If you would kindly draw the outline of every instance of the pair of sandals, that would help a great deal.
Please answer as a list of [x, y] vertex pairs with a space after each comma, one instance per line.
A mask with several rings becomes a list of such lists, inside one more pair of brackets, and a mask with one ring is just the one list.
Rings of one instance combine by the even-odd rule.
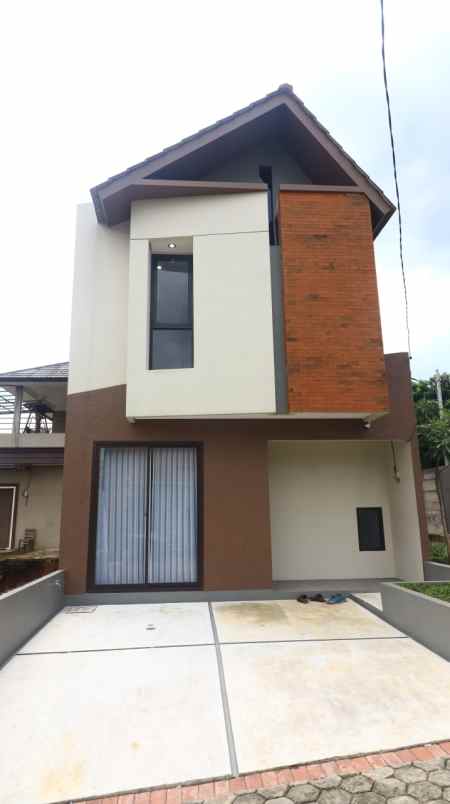
[[347, 600], [347, 596], [342, 593], [335, 593], [326, 598], [320, 593], [310, 596], [302, 594], [297, 598], [297, 602], [304, 604], [311, 602], [317, 602], [330, 604], [330, 605], [342, 603]]

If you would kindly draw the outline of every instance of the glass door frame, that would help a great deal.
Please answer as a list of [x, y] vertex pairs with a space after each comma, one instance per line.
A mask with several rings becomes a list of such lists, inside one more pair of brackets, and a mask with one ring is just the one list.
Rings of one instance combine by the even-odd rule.
[[[188, 590], [203, 589], [204, 566], [203, 549], [203, 442], [171, 441], [137, 441], [95, 441], [93, 445], [89, 529], [89, 538], [87, 568], [87, 592], [116, 592]], [[97, 520], [100, 471], [100, 449], [109, 447], [116, 448], [194, 448], [196, 452], [197, 494], [197, 549], [196, 553], [197, 565], [197, 581], [190, 583], [171, 583], [123, 584], [117, 585], [97, 584], [95, 578], [97, 535]]]

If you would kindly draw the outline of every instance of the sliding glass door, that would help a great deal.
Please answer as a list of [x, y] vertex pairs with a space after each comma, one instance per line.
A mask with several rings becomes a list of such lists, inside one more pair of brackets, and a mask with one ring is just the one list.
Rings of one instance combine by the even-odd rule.
[[198, 504], [197, 451], [196, 447], [148, 446], [107, 446], [99, 448], [99, 474], [97, 508], [94, 581], [96, 586], [195, 585], [199, 580], [198, 553]]

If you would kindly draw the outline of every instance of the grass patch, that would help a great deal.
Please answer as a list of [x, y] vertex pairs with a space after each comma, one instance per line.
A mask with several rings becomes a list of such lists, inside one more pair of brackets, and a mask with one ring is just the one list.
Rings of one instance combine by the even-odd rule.
[[404, 588], [446, 601], [446, 602], [450, 602], [450, 583], [420, 583], [404, 582], [398, 585]]
[[448, 564], [449, 560], [447, 544], [443, 542], [431, 542], [431, 560], [442, 563]]

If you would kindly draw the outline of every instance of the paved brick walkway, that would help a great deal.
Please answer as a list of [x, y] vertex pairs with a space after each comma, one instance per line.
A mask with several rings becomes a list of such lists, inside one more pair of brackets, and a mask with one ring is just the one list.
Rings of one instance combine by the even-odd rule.
[[422, 745], [390, 752], [353, 757], [297, 766], [208, 782], [198, 785], [180, 786], [89, 800], [78, 804], [193, 804], [282, 804], [305, 804], [316, 801], [320, 804], [416, 804], [448, 804], [450, 800], [450, 740], [441, 743]]

